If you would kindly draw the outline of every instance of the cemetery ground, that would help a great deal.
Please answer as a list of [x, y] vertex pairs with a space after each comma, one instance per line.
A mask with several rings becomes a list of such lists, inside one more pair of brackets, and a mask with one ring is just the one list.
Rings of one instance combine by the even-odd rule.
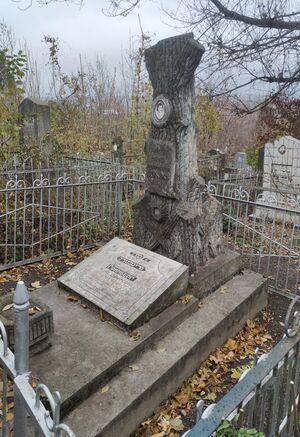
[[[248, 320], [242, 331], [235, 337], [229, 339], [222, 347], [215, 350], [199, 367], [198, 372], [188, 378], [168, 400], [159, 406], [151, 417], [143, 422], [136, 432], [136, 437], [150, 437], [179, 436], [183, 431], [192, 427], [195, 422], [196, 404], [199, 399], [203, 399], [206, 406], [217, 401], [236, 383], [243, 372], [253, 365], [255, 350], [259, 347], [259, 355], [269, 350], [282, 338], [284, 329], [283, 327], [286, 311], [290, 301], [287, 297], [273, 293], [269, 295], [269, 306], [264, 310], [253, 320]], [[27, 285], [30, 292], [56, 279], [99, 248], [99, 246], [89, 249], [80, 249], [76, 252], [69, 252], [65, 255], [54, 258], [46, 259], [41, 262], [26, 265], [0, 272], [0, 295], [13, 291], [17, 281], [22, 279]], [[71, 305], [81, 305], [87, 309], [87, 305], [71, 294], [65, 295]], [[10, 389], [8, 402], [9, 418], [13, 419], [13, 394]], [[177, 304], [185, 305], [189, 300], [189, 295], [185, 295]], [[131, 371], [138, 372], [140, 368], [133, 364], [129, 366]], [[109, 384], [101, 389], [104, 397], [109, 390]], [[220, 294], [229, 292], [224, 286], [219, 289]], [[244, 268], [249, 262], [249, 258], [244, 257]], [[273, 263], [273, 274], [276, 275], [276, 263]], [[289, 275], [296, 274], [296, 264], [295, 271], [290, 270]], [[33, 381], [36, 383], [33, 374]], [[164, 353], [163, 348], [160, 353]]]

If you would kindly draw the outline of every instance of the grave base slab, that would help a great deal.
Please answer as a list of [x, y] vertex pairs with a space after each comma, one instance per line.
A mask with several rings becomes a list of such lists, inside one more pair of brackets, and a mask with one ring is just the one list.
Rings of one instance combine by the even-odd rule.
[[156, 407], [177, 389], [184, 380], [195, 372], [211, 352], [226, 342], [228, 338], [235, 335], [243, 326], [248, 319], [254, 317], [267, 303], [267, 280], [259, 274], [247, 270], [241, 275], [237, 275], [225, 284], [226, 290], [222, 295], [218, 290], [203, 299], [203, 303], [199, 309], [165, 337], [138, 357], [135, 361], [138, 371], [131, 371], [127, 366], [108, 383], [109, 390], [102, 394], [100, 389], [71, 412], [65, 419], [66, 423], [70, 425], [78, 437], [126, 437], [132, 434], [142, 421], [151, 415]]

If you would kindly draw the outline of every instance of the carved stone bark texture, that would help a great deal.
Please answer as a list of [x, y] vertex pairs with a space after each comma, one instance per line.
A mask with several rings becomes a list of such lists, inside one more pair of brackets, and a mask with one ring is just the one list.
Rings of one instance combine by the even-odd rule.
[[193, 33], [160, 40], [156, 45], [148, 49], [145, 54], [146, 65], [153, 88], [153, 101], [151, 130], [146, 146], [147, 165], [146, 176], [146, 191], [144, 197], [134, 205], [134, 243], [190, 266], [190, 272], [197, 272], [197, 267], [206, 263], [210, 259], [223, 251], [222, 236], [222, 209], [220, 203], [207, 194], [203, 193], [204, 181], [197, 174], [196, 131], [193, 118], [195, 94], [194, 87], [194, 73], [204, 52], [204, 48], [193, 38]]

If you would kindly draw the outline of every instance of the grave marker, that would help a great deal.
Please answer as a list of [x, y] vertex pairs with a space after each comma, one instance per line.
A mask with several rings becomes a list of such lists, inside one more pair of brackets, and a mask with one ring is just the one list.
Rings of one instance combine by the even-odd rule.
[[191, 272], [195, 272], [210, 259], [216, 257], [223, 252], [222, 227], [222, 208], [219, 202], [206, 193], [204, 180], [198, 176], [196, 141], [196, 130], [193, 118], [193, 110], [195, 98], [194, 83], [194, 73], [205, 50], [193, 37], [190, 33], [162, 40], [145, 51], [145, 62], [153, 88], [153, 100], [150, 135], [146, 144], [147, 165], [144, 197], [134, 205], [134, 228], [133, 239], [135, 243], [189, 266]]
[[101, 249], [96, 252], [59, 278], [58, 282], [60, 286], [78, 294], [129, 328], [137, 326], [154, 316], [173, 303], [182, 295], [187, 287], [188, 275], [188, 268], [179, 263], [118, 238], [114, 238]]

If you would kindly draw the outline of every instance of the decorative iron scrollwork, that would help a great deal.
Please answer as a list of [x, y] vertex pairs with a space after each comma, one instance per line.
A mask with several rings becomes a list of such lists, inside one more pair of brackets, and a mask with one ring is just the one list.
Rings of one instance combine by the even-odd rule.
[[[295, 296], [290, 305], [287, 311], [286, 317], [285, 320], [285, 335], [289, 338], [293, 337], [298, 333], [300, 324], [300, 313], [295, 307], [296, 303], [300, 300], [300, 296]], [[290, 328], [290, 323], [292, 323], [292, 325]]]

